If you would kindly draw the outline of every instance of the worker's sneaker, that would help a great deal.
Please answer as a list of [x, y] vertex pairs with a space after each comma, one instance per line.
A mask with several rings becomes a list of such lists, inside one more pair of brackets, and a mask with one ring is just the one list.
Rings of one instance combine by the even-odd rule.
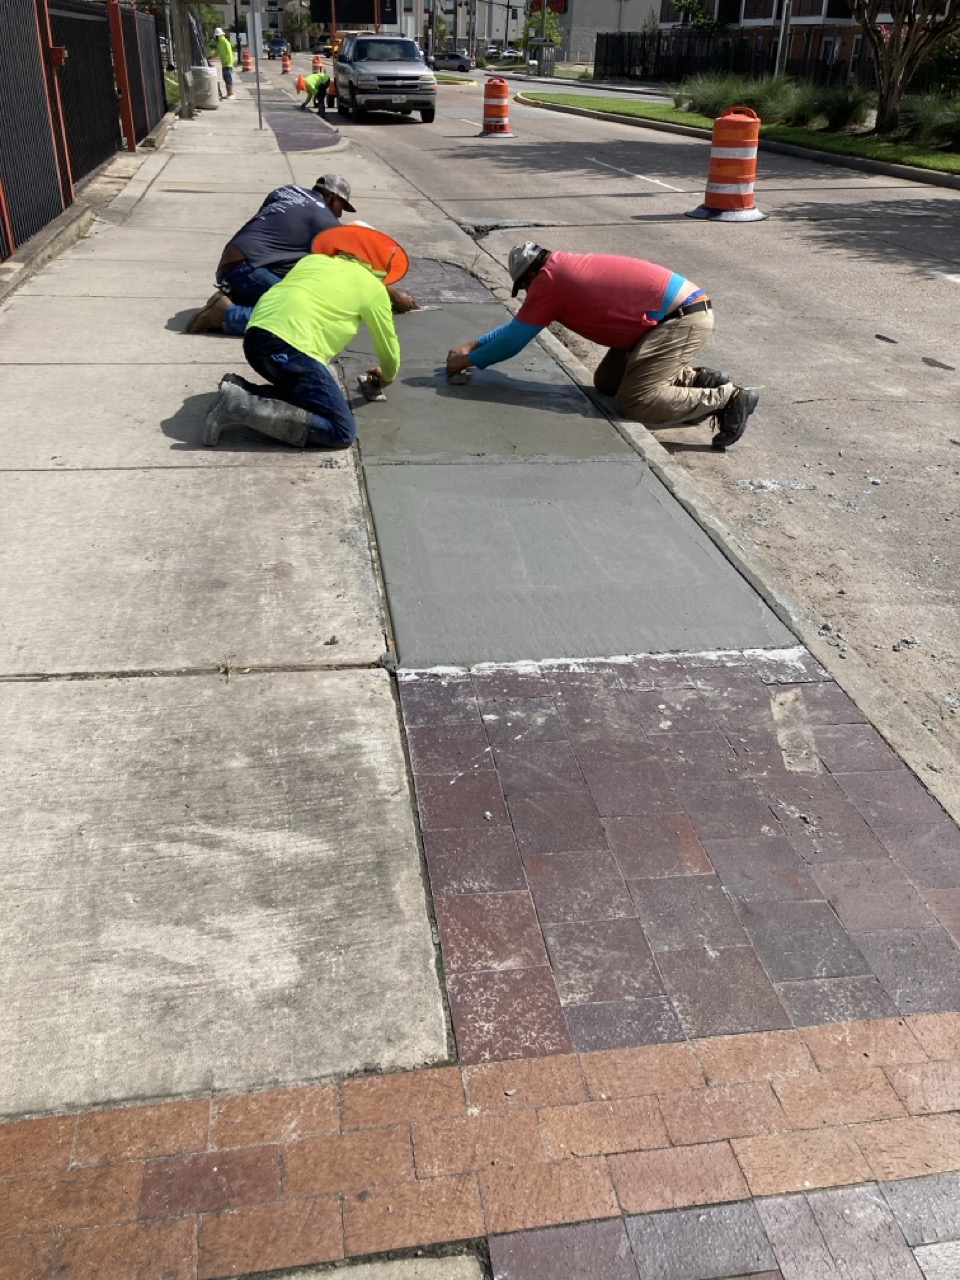
[[723, 372], [702, 367], [696, 369], [696, 376], [690, 385], [697, 388], [716, 388], [731, 382], [729, 375]]
[[306, 446], [311, 420], [311, 413], [280, 400], [251, 394], [235, 382], [224, 380], [221, 384], [218, 397], [206, 416], [202, 442], [205, 447], [215, 447], [223, 430], [233, 426], [251, 427], [270, 437], [296, 447]]
[[759, 399], [759, 392], [750, 389], [738, 387], [731, 398], [717, 414], [718, 429], [711, 441], [712, 448], [723, 452], [728, 446], [737, 442], [744, 434], [749, 416], [756, 409]]
[[222, 331], [224, 316], [232, 301], [226, 296], [218, 291], [217, 295], [201, 310], [193, 317], [187, 325], [186, 332], [193, 334], [209, 331]]

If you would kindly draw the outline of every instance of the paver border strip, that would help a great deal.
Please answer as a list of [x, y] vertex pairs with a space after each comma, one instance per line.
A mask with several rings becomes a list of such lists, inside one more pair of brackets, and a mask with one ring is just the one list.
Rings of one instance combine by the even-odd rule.
[[[857, 169], [864, 172], [901, 179], [918, 183], [960, 190], [960, 176], [903, 164], [829, 152], [761, 138], [759, 144], [760, 150], [838, 167]], [[538, 102], [525, 96], [522, 91], [514, 95], [514, 100], [525, 106], [601, 120], [612, 120], [618, 123], [696, 138], [710, 142], [712, 134], [710, 130], [624, 114], [570, 106], [563, 104]]]

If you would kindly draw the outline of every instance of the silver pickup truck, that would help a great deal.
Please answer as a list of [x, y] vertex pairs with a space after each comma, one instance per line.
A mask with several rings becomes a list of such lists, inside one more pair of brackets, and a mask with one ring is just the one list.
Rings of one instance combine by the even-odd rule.
[[416, 109], [425, 124], [435, 120], [437, 86], [435, 77], [424, 61], [420, 49], [412, 39], [400, 36], [363, 34], [345, 39], [338, 52], [335, 70], [338, 112], [359, 121], [372, 109], [409, 115]]

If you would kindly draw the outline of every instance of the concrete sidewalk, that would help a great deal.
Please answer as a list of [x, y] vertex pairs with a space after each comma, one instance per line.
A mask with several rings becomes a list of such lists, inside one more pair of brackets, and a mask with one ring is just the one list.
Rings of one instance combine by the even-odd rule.
[[[960, 844], [955, 826], [616, 429], [542, 347], [457, 389], [437, 372], [446, 346], [505, 317], [501, 302], [462, 269], [477, 247], [405, 181], [355, 149], [303, 151], [303, 128], [260, 132], [246, 85], [235, 103], [176, 127], [91, 235], [4, 306], [5, 488], [2, 775], [12, 801], [1, 877], [5, 992], [0, 1042], [0, 1280], [196, 1280], [267, 1272], [316, 1278], [344, 1260], [358, 1280], [946, 1280], [960, 1273]], [[186, 317], [205, 299], [220, 246], [272, 185], [337, 168], [351, 180], [358, 216], [399, 236], [415, 259], [410, 284], [431, 310], [398, 321], [405, 365], [385, 404], [359, 405], [360, 448], [347, 455], [289, 451], [249, 432], [227, 432], [216, 451], [198, 448], [200, 425], [221, 373], [244, 366], [235, 340], [183, 334]], [[348, 388], [366, 359], [363, 331], [340, 362]], [[279, 76], [266, 70], [272, 113], [283, 113]], [[401, 666], [396, 680], [379, 663], [388, 647]]]

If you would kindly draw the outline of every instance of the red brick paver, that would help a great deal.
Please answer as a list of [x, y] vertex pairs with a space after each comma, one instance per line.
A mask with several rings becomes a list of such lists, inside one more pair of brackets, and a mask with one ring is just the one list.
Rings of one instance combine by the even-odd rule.
[[0, 1125], [0, 1280], [211, 1280], [515, 1231], [835, 1186], [960, 1170], [960, 1054], [956, 1050], [957, 1018], [925, 1015], [661, 1045], [397, 1073], [232, 1097], [114, 1109]]

